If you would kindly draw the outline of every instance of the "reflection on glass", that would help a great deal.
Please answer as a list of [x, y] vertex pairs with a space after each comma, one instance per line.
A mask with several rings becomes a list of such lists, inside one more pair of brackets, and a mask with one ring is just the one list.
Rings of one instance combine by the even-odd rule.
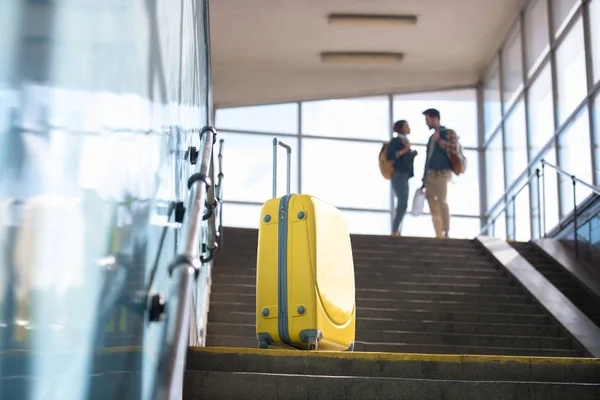
[[376, 212], [355, 211], [341, 210], [342, 213], [348, 225], [349, 230], [351, 234], [387, 235], [390, 233], [391, 219], [389, 212]]
[[394, 96], [393, 111], [394, 120], [406, 119], [412, 128], [411, 139], [412, 143], [427, 143], [431, 133], [425, 124], [422, 112], [429, 108], [437, 108], [441, 114], [442, 125], [455, 130], [459, 136], [461, 144], [468, 147], [474, 147], [478, 146], [476, 90], [472, 89], [419, 93]]
[[[430, 215], [423, 215], [418, 217], [414, 217], [408, 214], [403, 223], [402, 236], [425, 237], [436, 237]], [[456, 217], [452, 216], [450, 222], [450, 237], [457, 239], [472, 239], [479, 234], [481, 226], [480, 219], [476, 218]]]
[[[223, 225], [229, 227], [249, 228], [258, 229], [260, 221], [260, 213], [262, 206], [258, 205], [234, 204], [225, 202], [223, 205]], [[223, 240], [227, 241], [226, 236]]]
[[[588, 183], [592, 183], [592, 164], [590, 148], [589, 120], [587, 108], [577, 115], [577, 118], [561, 135], [559, 139], [559, 158], [561, 168], [570, 174], [574, 175], [581, 180]], [[561, 196], [562, 216], [566, 215], [572, 211], [574, 207], [573, 198], [573, 189], [572, 180], [568, 177], [560, 175], [561, 189]], [[579, 204], [587, 197], [591, 194], [590, 190], [581, 185], [577, 185], [576, 192], [577, 205]]]
[[491, 207], [498, 202], [505, 191], [504, 170], [504, 162], [502, 132], [498, 130], [486, 149], [486, 165], [487, 187], [487, 201], [488, 207]]
[[520, 26], [518, 25], [511, 33], [507, 44], [502, 53], [503, 90], [504, 106], [505, 113], [508, 110], [522, 90], [523, 85], [522, 43]]
[[[223, 170], [226, 177], [226, 199], [230, 200], [263, 202], [272, 197], [273, 171], [273, 136], [268, 135], [221, 133], [218, 137], [225, 140], [227, 153], [223, 158]], [[286, 152], [283, 148], [278, 147], [277, 196], [285, 195], [287, 170]], [[298, 147], [296, 138], [282, 137], [281, 140], [292, 147], [291, 178], [291, 192], [297, 192], [298, 173], [297, 168]]]
[[384, 140], [389, 139], [391, 130], [389, 116], [389, 100], [387, 96], [373, 97], [327, 100], [307, 102], [302, 103], [302, 133], [306, 135], [367, 139], [379, 139]]
[[527, 142], [525, 128], [525, 113], [523, 100], [520, 100], [516, 107], [508, 117], [506, 122], [505, 135], [506, 181], [509, 188], [518, 177], [527, 168]]
[[524, 30], [525, 34], [526, 62], [528, 76], [531, 76], [549, 50], [548, 12], [546, 0], [536, 0], [531, 1], [525, 12]]
[[[381, 145], [376, 143], [362, 143], [321, 139], [302, 139], [302, 192], [318, 197], [331, 204], [338, 207], [364, 208], [389, 210], [391, 183], [382, 177], [377, 163], [373, 161], [371, 155], [380, 153]], [[421, 161], [424, 156], [420, 154], [416, 162]], [[335, 162], [330, 158], [335, 154]], [[410, 180], [420, 179], [416, 177]]]
[[587, 87], [583, 29], [582, 18], [579, 16], [577, 21], [558, 48], [556, 55], [557, 76], [558, 86], [558, 108], [559, 124], [562, 124], [583, 100], [587, 93]]
[[[558, 182], [558, 177], [555, 171], [549, 167], [545, 167], [543, 170], [542, 192], [541, 196], [542, 200], [542, 211], [543, 215], [542, 222], [543, 227], [542, 229], [548, 232], [558, 224], [559, 220]], [[544, 160], [553, 165], [557, 165], [555, 148], [551, 147], [547, 153], [542, 156]]]
[[229, 108], [220, 109], [216, 111], [216, 125], [217, 129], [225, 129], [245, 131], [256, 131], [294, 134], [298, 133], [298, 103], [290, 103], [288, 104], [282, 104]]
[[552, 137], [554, 133], [553, 108], [553, 101], [551, 85], [551, 66], [548, 62], [530, 88], [528, 97], [529, 105], [529, 113], [531, 157], [533, 159], [543, 147]]
[[448, 201], [451, 214], [455, 214], [480, 216], [480, 198], [479, 175], [480, 171], [479, 166], [479, 156], [477, 150], [464, 150], [463, 152], [467, 160], [467, 168], [465, 174], [458, 176], [453, 175], [452, 181], [448, 186]]
[[553, 19], [553, 26], [556, 38], [565, 28], [571, 18], [580, 4], [582, 0], [551, 0], [552, 13]]
[[590, 21], [589, 25], [590, 29], [591, 45], [591, 53], [593, 70], [593, 74], [594, 82], [598, 82], [600, 79], [600, 29], [597, 27], [600, 26], [600, 0], [593, 0], [589, 5], [589, 19]]
[[485, 136], [487, 140], [496, 129], [501, 120], [501, 106], [500, 85], [499, 64], [497, 56], [490, 65], [484, 82], [484, 116]]

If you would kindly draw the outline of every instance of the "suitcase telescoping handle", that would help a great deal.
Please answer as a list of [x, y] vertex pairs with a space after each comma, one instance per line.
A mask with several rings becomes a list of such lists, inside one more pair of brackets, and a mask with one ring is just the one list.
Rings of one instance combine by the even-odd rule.
[[278, 145], [286, 149], [287, 155], [287, 166], [286, 189], [286, 194], [290, 195], [291, 170], [291, 147], [278, 139], [274, 137], [273, 142], [273, 198], [277, 197], [277, 158]]

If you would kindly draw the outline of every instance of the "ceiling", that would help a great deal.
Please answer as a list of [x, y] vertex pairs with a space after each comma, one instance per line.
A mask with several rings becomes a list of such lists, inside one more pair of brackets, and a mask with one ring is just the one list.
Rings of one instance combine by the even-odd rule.
[[[217, 107], [222, 107], [368, 95], [463, 86], [477, 83], [484, 68], [502, 41], [526, 0], [215, 0], [210, 3], [213, 82], [213, 98]], [[418, 23], [413, 26], [329, 26], [327, 16], [332, 13], [404, 14], [418, 15]], [[319, 54], [324, 51], [357, 51], [404, 52], [404, 61], [395, 64], [335, 63], [322, 63]]]

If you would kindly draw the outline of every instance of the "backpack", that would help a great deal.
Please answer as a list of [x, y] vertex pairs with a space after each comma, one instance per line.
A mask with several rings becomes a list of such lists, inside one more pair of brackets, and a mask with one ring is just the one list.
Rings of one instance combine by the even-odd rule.
[[380, 151], [379, 156], [379, 165], [380, 171], [384, 178], [390, 181], [395, 171], [394, 164], [394, 160], [387, 160], [387, 151], [390, 143], [384, 143]]
[[451, 165], [453, 171], [457, 176], [465, 173], [467, 161], [463, 153], [461, 144], [459, 142], [458, 137], [455, 131], [451, 129], [448, 129], [447, 132], [448, 147], [447, 149], [449, 158]]

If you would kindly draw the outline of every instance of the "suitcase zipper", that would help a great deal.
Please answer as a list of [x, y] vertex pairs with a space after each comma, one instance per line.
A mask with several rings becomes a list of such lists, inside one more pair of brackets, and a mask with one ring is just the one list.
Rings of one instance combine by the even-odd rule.
[[291, 195], [285, 195], [280, 199], [278, 220], [278, 307], [279, 311], [278, 320], [278, 324], [279, 336], [283, 343], [288, 345], [292, 345], [289, 333], [288, 318], [287, 274], [287, 260], [288, 226], [288, 208]]

